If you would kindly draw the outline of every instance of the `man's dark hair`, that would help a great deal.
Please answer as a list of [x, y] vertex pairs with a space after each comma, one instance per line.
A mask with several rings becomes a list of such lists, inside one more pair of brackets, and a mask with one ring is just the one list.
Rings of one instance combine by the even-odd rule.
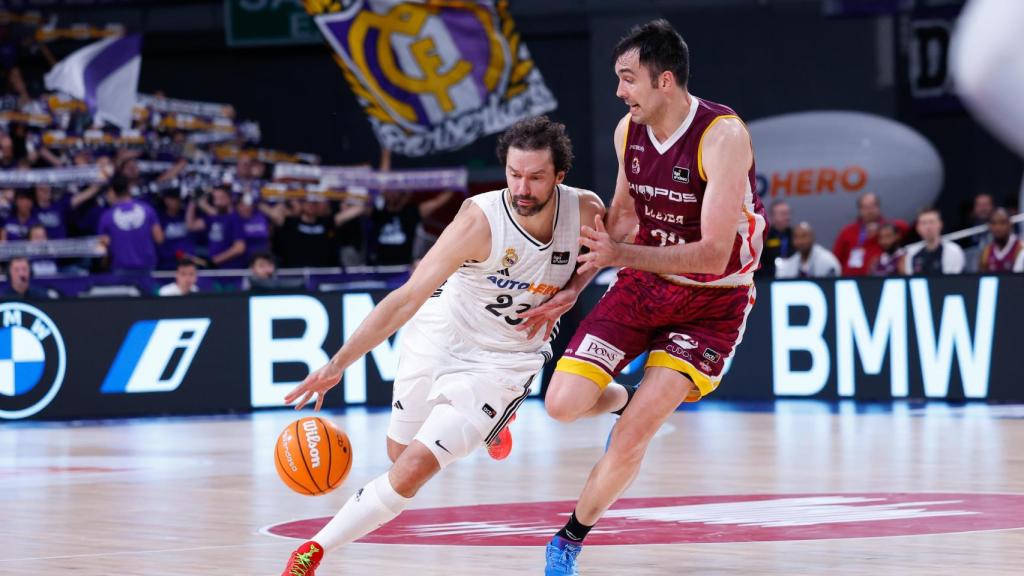
[[198, 268], [196, 262], [189, 258], [183, 258], [178, 260], [177, 265], [177, 269], [186, 268]]
[[122, 198], [131, 196], [130, 183], [128, 179], [120, 175], [115, 175], [110, 182], [110, 186], [117, 197]]
[[518, 121], [510, 127], [499, 137], [497, 147], [497, 156], [502, 166], [506, 165], [508, 151], [511, 147], [526, 151], [550, 150], [556, 173], [568, 171], [571, 167], [573, 159], [572, 143], [567, 134], [565, 125], [552, 121], [544, 115]]
[[631, 29], [628, 34], [619, 41], [614, 50], [613, 63], [625, 54], [633, 50], [637, 50], [640, 64], [647, 68], [651, 75], [652, 86], [657, 86], [657, 78], [667, 70], [674, 75], [678, 86], [685, 87], [689, 76], [689, 52], [687, 44], [666, 19], [657, 19]]
[[276, 261], [274, 256], [271, 252], [267, 251], [261, 251], [254, 254], [250, 260], [250, 266], [259, 260], [265, 260], [276, 266]]
[[927, 207], [920, 210], [917, 215], [918, 219], [923, 216], [928, 214], [932, 214], [936, 215], [941, 222], [942, 218], [941, 213], [939, 209], [935, 207]]

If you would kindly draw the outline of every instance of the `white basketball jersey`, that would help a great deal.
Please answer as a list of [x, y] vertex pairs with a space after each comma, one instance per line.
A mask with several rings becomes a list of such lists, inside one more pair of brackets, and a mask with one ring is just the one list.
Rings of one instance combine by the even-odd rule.
[[509, 190], [492, 191], [470, 198], [486, 215], [491, 227], [491, 250], [487, 260], [479, 263], [466, 263], [441, 287], [439, 297], [445, 304], [452, 327], [465, 344], [488, 350], [550, 353], [550, 345], [539, 336], [528, 340], [525, 333], [515, 329], [523, 320], [517, 315], [541, 304], [563, 288], [573, 274], [577, 258], [580, 223], [579, 190], [559, 184], [551, 201], [556, 203], [551, 241], [543, 243], [533, 238], [515, 219]]

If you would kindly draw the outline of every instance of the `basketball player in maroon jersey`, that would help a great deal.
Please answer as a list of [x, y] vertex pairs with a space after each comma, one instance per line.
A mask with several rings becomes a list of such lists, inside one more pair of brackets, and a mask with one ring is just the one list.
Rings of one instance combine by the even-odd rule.
[[[616, 93], [630, 109], [613, 134], [619, 167], [614, 196], [606, 224], [596, 219], [593, 229], [584, 225], [581, 242], [590, 252], [579, 257], [579, 278], [533, 314], [530, 329], [575, 300], [574, 291], [600, 269], [609, 266], [622, 267], [615, 284], [582, 322], [558, 364], [545, 398], [548, 413], [564, 422], [626, 405], [612, 432], [607, 450], [593, 469], [567, 525], [548, 543], [546, 575], [576, 574], [576, 558], [586, 534], [637, 475], [645, 451], [654, 434], [683, 401], [697, 401], [717, 388], [723, 367], [742, 337], [746, 319], [754, 301], [753, 273], [758, 267], [767, 226], [764, 210], [755, 190], [755, 174], [751, 141], [745, 125], [730, 108], [690, 95], [687, 84], [689, 62], [687, 45], [667, 21], [657, 20], [631, 30], [615, 49], [614, 68], [619, 81]], [[609, 387], [611, 380], [638, 355], [649, 351], [643, 378], [631, 399], [620, 386]], [[633, 243], [623, 242], [637, 229]]]
[[1013, 226], [1010, 220], [1009, 213], [1003, 208], [998, 208], [991, 215], [989, 221], [989, 229], [992, 236], [992, 241], [984, 247], [980, 255], [978, 271], [982, 273], [1001, 273], [1014, 271], [1014, 266], [1024, 249], [1024, 244], [1013, 231]]

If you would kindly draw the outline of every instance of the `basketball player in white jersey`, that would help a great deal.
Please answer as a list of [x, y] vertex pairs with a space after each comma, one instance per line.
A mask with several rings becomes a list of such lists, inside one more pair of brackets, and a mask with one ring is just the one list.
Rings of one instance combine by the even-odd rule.
[[563, 125], [541, 117], [517, 122], [499, 138], [498, 157], [505, 165], [508, 188], [469, 198], [406, 283], [381, 301], [326, 366], [312, 373], [284, 399], [300, 408], [315, 397], [318, 410], [327, 391], [338, 383], [345, 369], [407, 323], [400, 341], [400, 359], [387, 442], [388, 455], [394, 461], [391, 469], [357, 491], [321, 531], [291, 554], [284, 576], [312, 576], [325, 552], [354, 541], [396, 517], [434, 474], [498, 435], [529, 393], [532, 380], [552, 354], [545, 330], [534, 335], [516, 328], [523, 321], [518, 315], [546, 301], [571, 279], [577, 260], [581, 222], [592, 222], [604, 214], [604, 205], [594, 193], [561, 184], [572, 160], [572, 148]]

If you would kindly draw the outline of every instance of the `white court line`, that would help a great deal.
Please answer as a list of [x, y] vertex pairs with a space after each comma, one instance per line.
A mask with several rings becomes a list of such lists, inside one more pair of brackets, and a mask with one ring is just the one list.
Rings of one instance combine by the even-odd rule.
[[160, 553], [177, 552], [187, 552], [252, 547], [263, 547], [272, 544], [272, 542], [264, 541], [255, 543], [199, 547], [166, 549], [156, 549], [99, 553], [53, 556], [20, 558], [6, 559], [0, 559], [0, 563], [19, 562], [46, 560], [90, 558]]

